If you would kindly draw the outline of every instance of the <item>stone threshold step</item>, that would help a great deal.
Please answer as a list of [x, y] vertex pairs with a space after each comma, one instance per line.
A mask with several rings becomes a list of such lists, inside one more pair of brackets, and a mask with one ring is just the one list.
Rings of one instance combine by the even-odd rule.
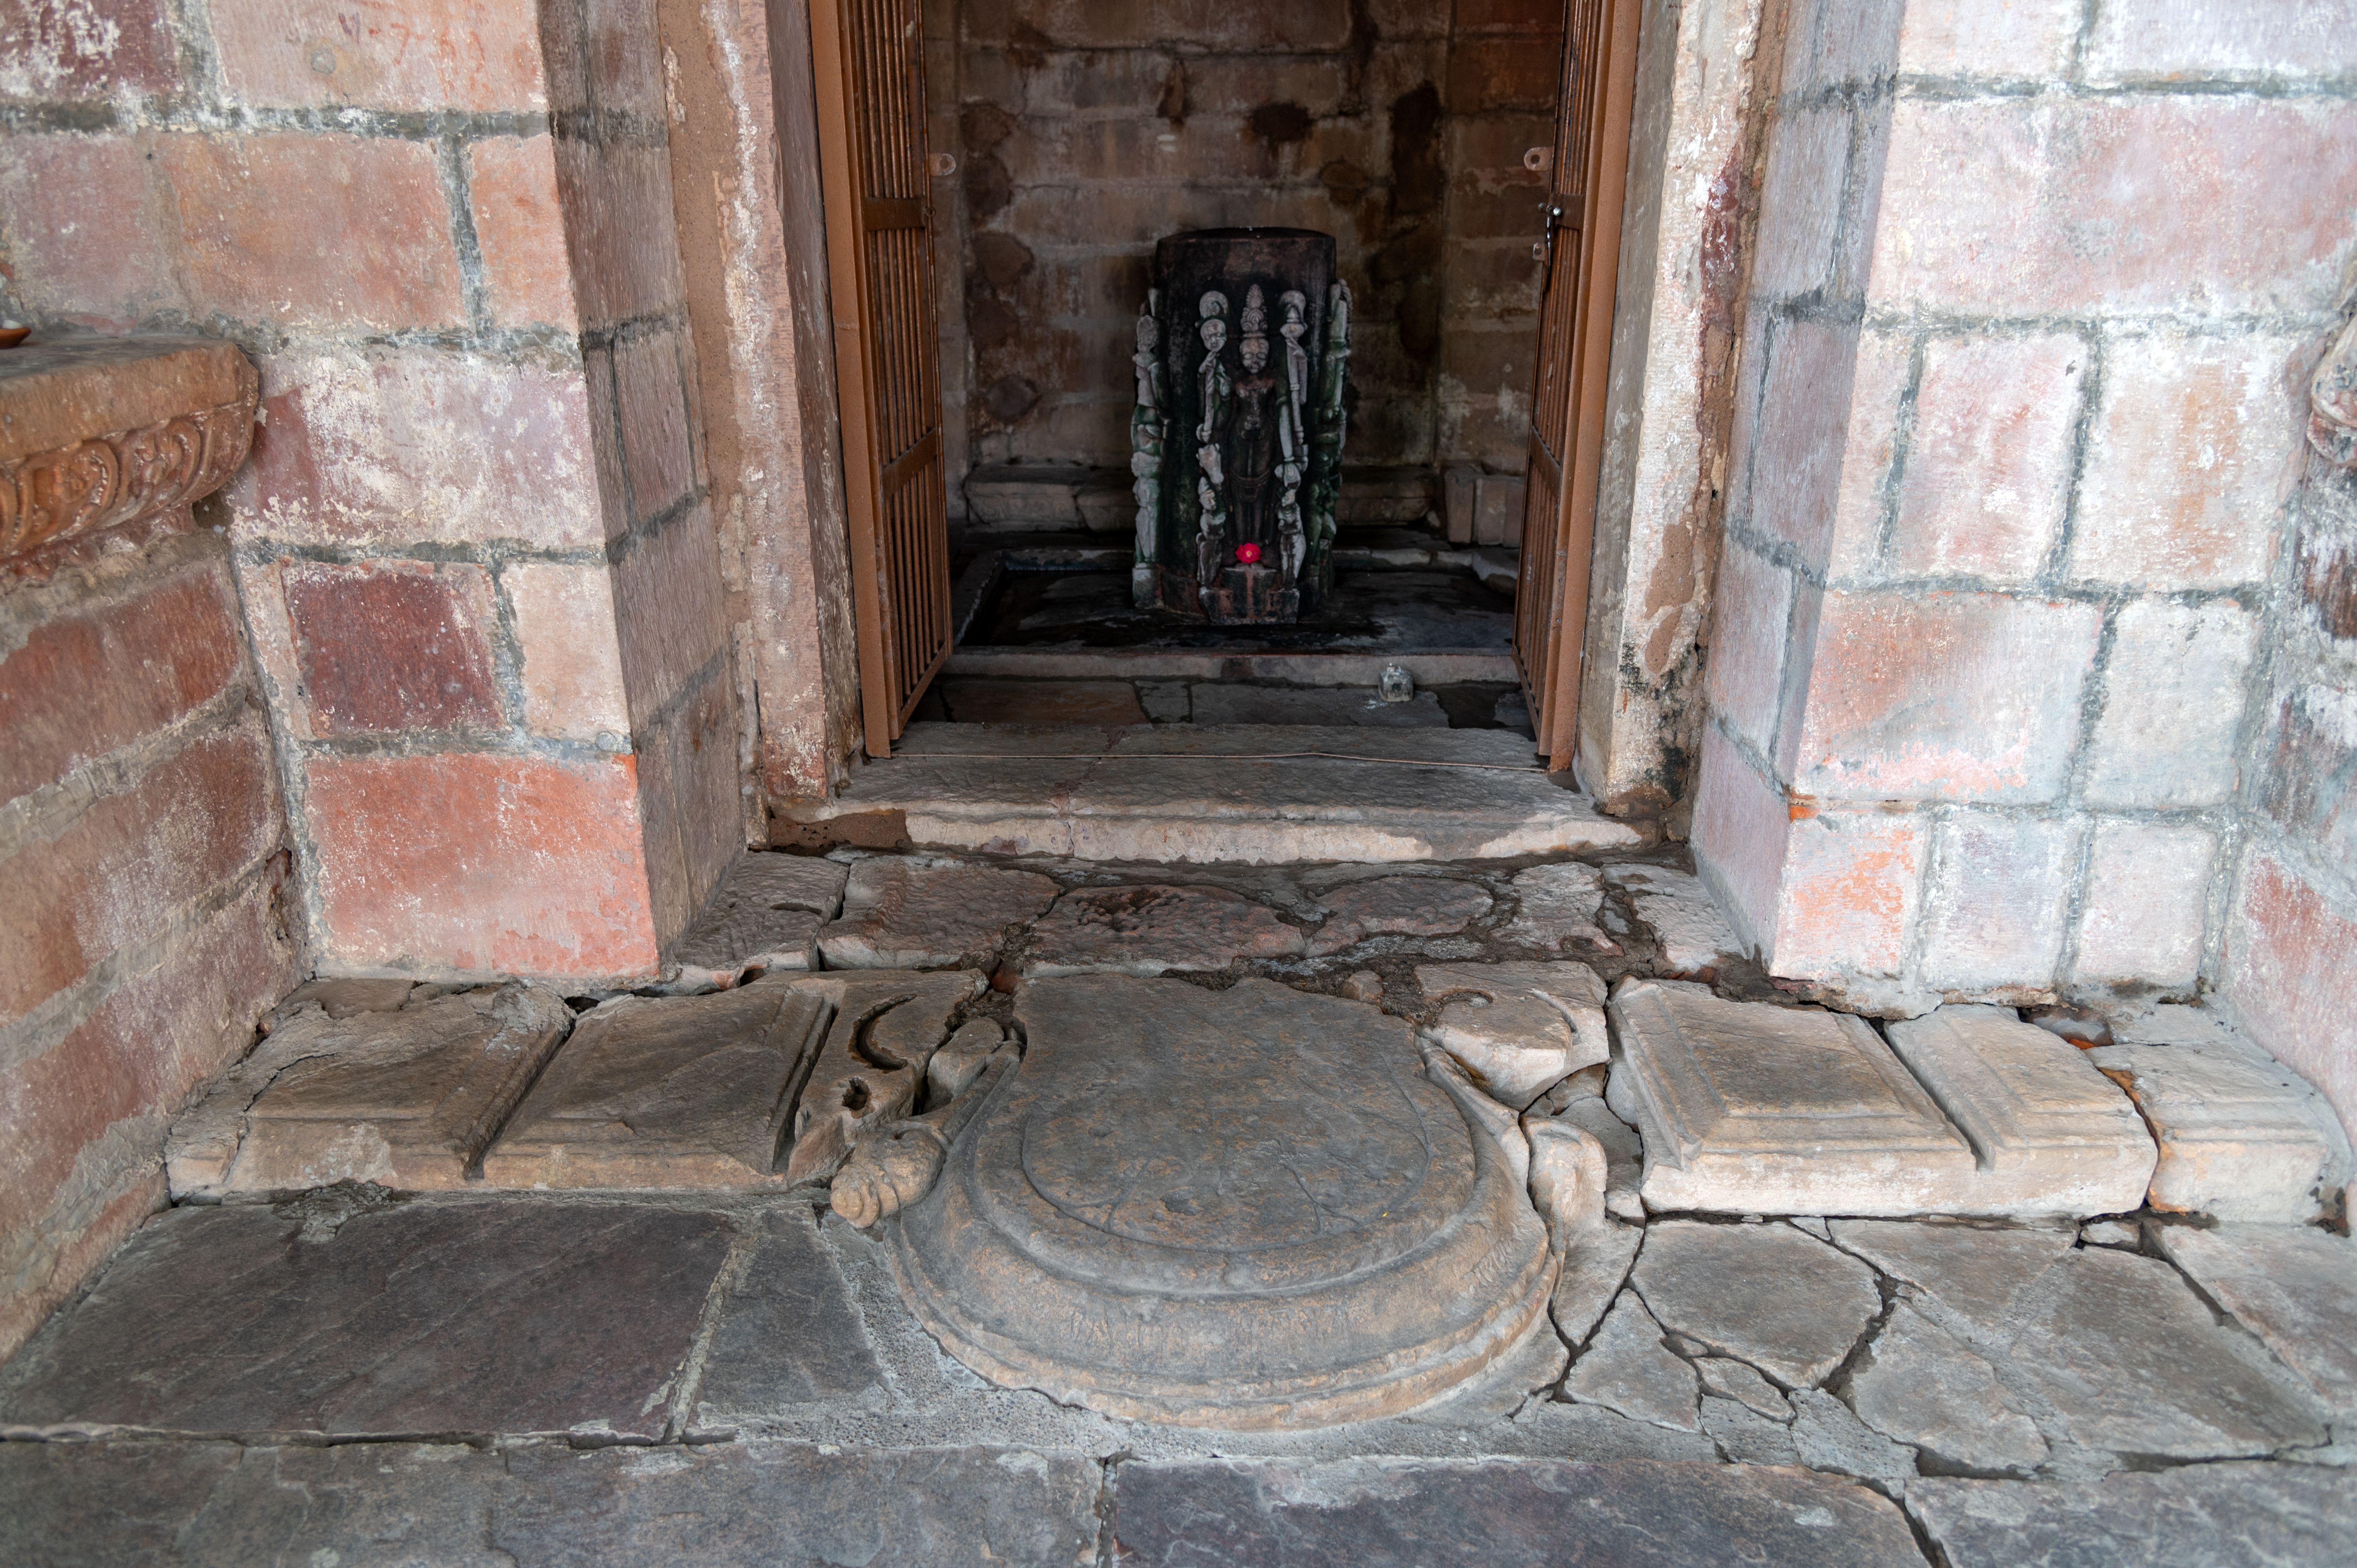
[[1528, 740], [1508, 731], [1245, 725], [1123, 726], [912, 724], [893, 757], [869, 762], [834, 801], [786, 811], [783, 820], [804, 827], [848, 817], [898, 812], [909, 843], [920, 848], [1114, 861], [1253, 864], [1473, 860], [1640, 846], [1640, 831], [1599, 814], [1587, 798], [1542, 771]]
[[1518, 683], [1519, 678], [1510, 653], [1379, 651], [1316, 652], [1153, 649], [987, 648], [957, 648], [943, 670], [948, 676], [1049, 679], [1198, 679], [1271, 682], [1307, 686], [1375, 686], [1386, 666], [1404, 667], [1418, 687], [1468, 683]]

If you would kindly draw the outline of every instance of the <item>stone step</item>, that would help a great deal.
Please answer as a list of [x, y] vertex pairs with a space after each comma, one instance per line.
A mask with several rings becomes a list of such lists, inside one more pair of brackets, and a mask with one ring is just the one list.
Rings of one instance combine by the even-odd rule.
[[949, 676], [1066, 680], [1096, 679], [1156, 679], [1282, 682], [1295, 685], [1373, 687], [1388, 666], [1405, 668], [1419, 688], [1460, 683], [1515, 683], [1520, 680], [1511, 653], [1344, 651], [1322, 652], [1159, 649], [1038, 649], [983, 647], [954, 650], [943, 669]]
[[1128, 727], [911, 725], [896, 757], [869, 763], [834, 800], [785, 813], [796, 824], [898, 812], [909, 843], [920, 848], [1128, 862], [1272, 865], [1301, 862], [1475, 860], [1639, 846], [1639, 831], [1599, 814], [1584, 796], [1554, 781], [1537, 764], [1529, 740], [1506, 731], [1197, 725]]

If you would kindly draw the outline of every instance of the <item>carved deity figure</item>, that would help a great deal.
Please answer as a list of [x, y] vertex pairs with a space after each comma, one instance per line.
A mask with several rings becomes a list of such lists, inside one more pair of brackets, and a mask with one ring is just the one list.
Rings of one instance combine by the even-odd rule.
[[1149, 564], [1155, 560], [1158, 543], [1159, 475], [1168, 424], [1163, 369], [1158, 353], [1160, 331], [1157, 317], [1159, 303], [1159, 291], [1149, 291], [1147, 301], [1136, 322], [1133, 361], [1136, 381], [1136, 395], [1132, 422], [1133, 496], [1135, 502], [1136, 561]]
[[1222, 459], [1222, 438], [1232, 416], [1233, 377], [1225, 363], [1228, 300], [1222, 293], [1206, 292], [1199, 303], [1200, 336], [1205, 350], [1198, 373], [1200, 381], [1202, 416], [1196, 431], [1198, 478], [1197, 568], [1200, 583], [1209, 587], [1225, 564], [1228, 531], [1228, 484]]

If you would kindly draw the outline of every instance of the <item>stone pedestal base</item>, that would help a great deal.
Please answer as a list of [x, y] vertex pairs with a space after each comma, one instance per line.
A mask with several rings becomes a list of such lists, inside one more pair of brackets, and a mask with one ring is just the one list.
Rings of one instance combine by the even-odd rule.
[[1212, 585], [1200, 593], [1205, 617], [1216, 625], [1291, 621], [1298, 618], [1301, 603], [1300, 592], [1277, 571], [1263, 565], [1238, 565], [1225, 568]]

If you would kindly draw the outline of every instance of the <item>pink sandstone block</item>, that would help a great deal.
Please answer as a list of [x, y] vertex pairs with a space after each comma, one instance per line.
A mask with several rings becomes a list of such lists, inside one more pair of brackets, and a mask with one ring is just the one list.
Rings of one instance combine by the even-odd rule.
[[1707, 665], [1706, 693], [1712, 713], [1751, 746], [1764, 753], [1772, 751], [1793, 591], [1792, 575], [1737, 542], [1730, 542], [1721, 561], [1716, 623]]
[[2258, 626], [2250, 614], [2228, 600], [2190, 607], [2160, 600], [2136, 600], [2118, 611], [2104, 680], [2104, 702], [2090, 743], [2084, 789], [2088, 801], [2105, 806], [2194, 807], [2218, 804], [2232, 795], [2238, 774], [2235, 742], [2248, 700], [2244, 686], [2257, 651]]
[[455, 0], [244, 0], [215, 8], [210, 26], [224, 82], [236, 101], [256, 107], [347, 106], [390, 110], [531, 111], [546, 107], [538, 26], [533, 12]]
[[1891, 547], [1889, 568], [1904, 575], [1972, 575], [2002, 583], [2026, 582], [2040, 571], [2062, 523], [2088, 346], [2073, 334], [2043, 334], [2023, 338], [1983, 338], [1934, 340], [1926, 349]]
[[2357, 1010], [2349, 1005], [2350, 955], [2357, 950], [2357, 910], [2330, 900], [2324, 889], [2276, 853], [2255, 849], [2245, 858], [2228, 925], [2222, 990], [2251, 1035], [2274, 1056], [2318, 1086], [2337, 1112], [2345, 1130], [2357, 1126]]
[[2190, 986], [2198, 976], [2202, 954], [2209, 883], [2217, 847], [2216, 835], [2208, 829], [2109, 820], [2097, 824], [2081, 901], [2082, 912], [2073, 978], [2083, 983], [2111, 984], [2141, 983], [2173, 990]]
[[1701, 769], [1692, 840], [1696, 858], [1709, 884], [1721, 894], [1740, 936], [1754, 945], [1764, 945], [1775, 931], [1778, 890], [1791, 823], [1784, 798], [1769, 780], [1762, 779], [1713, 725], [1704, 726]]
[[2078, 822], [1962, 813], [1943, 828], [1927, 901], [1921, 964], [1923, 982], [1932, 987], [1989, 1000], [2047, 991], [2054, 983], [2066, 928], [2067, 903], [2077, 867], [2082, 824]]
[[1774, 941], [1762, 959], [1773, 974], [1834, 980], [1857, 976], [1897, 976], [1904, 970], [1907, 945], [1916, 917], [1925, 832], [1917, 817], [1873, 811], [1809, 810], [1796, 806], [1778, 897]]
[[525, 725], [535, 734], [593, 740], [602, 732], [628, 736], [630, 725], [616, 629], [610, 571], [603, 564], [520, 563], [502, 568], [499, 579], [509, 604], [522, 658]]

